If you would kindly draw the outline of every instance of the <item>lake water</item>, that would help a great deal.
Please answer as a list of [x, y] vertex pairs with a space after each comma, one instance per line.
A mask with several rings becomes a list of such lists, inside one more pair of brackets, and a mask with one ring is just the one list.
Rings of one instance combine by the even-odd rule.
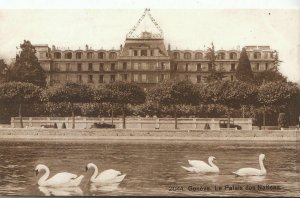
[[[95, 195], [99, 196], [112, 195], [201, 195], [256, 195], [260, 196], [265, 195], [270, 196], [274, 195], [293, 196], [299, 195], [299, 185], [297, 181], [296, 162], [297, 158], [295, 142], [281, 142], [276, 143], [262, 142], [251, 143], [247, 142], [223, 141], [208, 141], [204, 142], [194, 141], [152, 141], [128, 140], [112, 141], [104, 140], [102, 141], [62, 141], [56, 142], [52, 141], [0, 141], [0, 195], [25, 195], [29, 196], [58, 195]], [[36, 164], [46, 164], [50, 169], [50, 176], [63, 171], [85, 175], [80, 187], [65, 189], [39, 188], [37, 182], [42, 173], [35, 177], [35, 169]], [[112, 168], [128, 174], [119, 186], [95, 186], [88, 183], [93, 171], [85, 172], [85, 165], [91, 162], [96, 164], [100, 171]], [[194, 159], [207, 161], [207, 157], [214, 155], [218, 161], [214, 162], [220, 167], [220, 174], [199, 174], [186, 172], [181, 166], [188, 166], [187, 160]], [[263, 177], [235, 177], [231, 172], [244, 167], [250, 167], [259, 168], [258, 156], [261, 152], [267, 156], [264, 162], [268, 174]], [[241, 186], [242, 190], [231, 190], [227, 187], [234, 185], [237, 189]], [[277, 189], [262, 189], [268, 185]]]

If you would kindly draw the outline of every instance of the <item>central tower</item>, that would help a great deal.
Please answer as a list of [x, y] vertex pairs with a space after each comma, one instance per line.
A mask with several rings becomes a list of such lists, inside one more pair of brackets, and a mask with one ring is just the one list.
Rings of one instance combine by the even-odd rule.
[[[124, 47], [121, 47], [121, 51], [119, 57], [119, 62], [123, 67], [123, 71], [122, 78], [131, 78], [131, 80], [138, 83], [142, 83], [144, 87], [151, 86], [156, 83], [166, 80], [170, 78], [170, 58], [168, 52], [165, 47], [164, 42], [163, 36], [163, 32], [155, 20], [150, 13], [150, 9], [146, 9], [136, 24], [126, 36]], [[150, 29], [150, 25], [155, 28]], [[147, 21], [147, 16], [148, 18], [148, 24]]]

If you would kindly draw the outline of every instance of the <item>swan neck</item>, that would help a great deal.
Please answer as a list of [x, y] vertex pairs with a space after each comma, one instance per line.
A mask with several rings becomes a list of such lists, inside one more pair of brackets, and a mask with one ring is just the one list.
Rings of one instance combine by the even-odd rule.
[[45, 170], [45, 172], [43, 176], [39, 179], [38, 184], [41, 186], [45, 186], [46, 185], [46, 181], [50, 174], [50, 172], [49, 168], [45, 166], [44, 168], [43, 166], [43, 170]]
[[209, 160], [209, 165], [213, 168], [218, 168], [213, 162], [213, 160]]
[[90, 166], [94, 168], [94, 172], [92, 176], [91, 177], [91, 181], [94, 182], [98, 174], [98, 169], [96, 165], [93, 164]]
[[263, 159], [261, 159], [263, 158], [259, 159], [259, 163], [260, 165], [261, 171], [265, 172], [266, 170], [263, 163]]

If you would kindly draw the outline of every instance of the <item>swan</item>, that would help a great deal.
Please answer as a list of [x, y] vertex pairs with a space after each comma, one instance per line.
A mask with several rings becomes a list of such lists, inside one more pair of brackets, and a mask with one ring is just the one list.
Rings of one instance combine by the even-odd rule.
[[79, 186], [84, 176], [82, 175], [81, 174], [78, 178], [76, 174], [65, 172], [63, 172], [59, 173], [48, 179], [50, 172], [49, 168], [46, 165], [40, 164], [36, 166], [35, 170], [37, 176], [40, 171], [45, 170], [45, 174], [38, 180], [38, 185], [44, 187], [72, 187]]
[[265, 155], [260, 153], [259, 158], [260, 169], [252, 168], [242, 168], [234, 172], [232, 172], [238, 176], [261, 176], [266, 175], [267, 172], [264, 166], [263, 161], [265, 159]]
[[203, 172], [210, 172], [215, 173], [219, 172], [219, 168], [213, 163], [213, 161], [215, 158], [214, 156], [210, 156], [208, 159], [208, 164], [202, 161], [198, 160], [188, 160], [188, 161], [191, 166], [189, 167], [185, 167], [183, 166], [181, 167], [190, 172], [198, 172], [196, 173]]
[[92, 163], [89, 163], [86, 167], [86, 171], [91, 168], [94, 168], [94, 172], [90, 179], [91, 182], [93, 183], [97, 183], [101, 185], [109, 185], [115, 183], [119, 183], [125, 178], [126, 174], [121, 175], [121, 173], [120, 172], [113, 169], [109, 169], [102, 172], [98, 175], [98, 169], [96, 165]]

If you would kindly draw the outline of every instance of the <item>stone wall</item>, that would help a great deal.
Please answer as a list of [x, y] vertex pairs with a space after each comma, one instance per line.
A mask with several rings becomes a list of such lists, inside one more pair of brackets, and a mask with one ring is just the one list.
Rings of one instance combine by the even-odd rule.
[[208, 140], [239, 141], [298, 141], [300, 131], [292, 130], [281, 131], [277, 130], [246, 130], [242, 131], [238, 130], [212, 130], [208, 131], [200, 130], [133, 130], [125, 129], [127, 130], [119, 129], [53, 129], [29, 128], [25, 129], [9, 128], [0, 129], [0, 139], [19, 140], [17, 139], [26, 140], [78, 140], [82, 141], [89, 140], [114, 139], [140, 139], [149, 140], [153, 139], [158, 140], [192, 140], [197, 141]]
[[[126, 120], [126, 128], [129, 129], [175, 129], [175, 124], [174, 118], [133, 118], [128, 117]], [[227, 121], [227, 118], [178, 118], [178, 129], [187, 129], [191, 130], [193, 129], [204, 130], [207, 123], [211, 130], [220, 130], [220, 122]], [[67, 128], [72, 128], [72, 118], [68, 117], [24, 117], [23, 120], [24, 127], [40, 127], [43, 125], [52, 125], [57, 124], [58, 128], [61, 128], [62, 124], [65, 123]], [[111, 123], [111, 118], [103, 118], [81, 117], [75, 117], [75, 129], [89, 129], [95, 123]], [[252, 118], [232, 118], [230, 123], [240, 126], [242, 130], [252, 130]], [[18, 117], [13, 117], [11, 120], [11, 128], [20, 128], [20, 121]], [[122, 118], [114, 118], [114, 123], [117, 129], [122, 129]]]

